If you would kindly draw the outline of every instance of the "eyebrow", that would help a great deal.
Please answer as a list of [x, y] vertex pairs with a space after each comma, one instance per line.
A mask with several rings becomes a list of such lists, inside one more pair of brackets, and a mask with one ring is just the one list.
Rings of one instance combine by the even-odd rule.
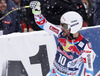
[[0, 2], [6, 2], [6, 0], [0, 0]]

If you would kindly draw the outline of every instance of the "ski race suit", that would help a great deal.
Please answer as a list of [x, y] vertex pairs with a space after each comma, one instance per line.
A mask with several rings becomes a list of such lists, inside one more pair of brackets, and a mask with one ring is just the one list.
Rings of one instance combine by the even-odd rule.
[[91, 47], [91, 43], [84, 38], [83, 37], [80, 33], [78, 38], [74, 40], [74, 39], [72, 40], [67, 37], [63, 37], [62, 35], [63, 33], [60, 26], [59, 28], [58, 26], [51, 23], [47, 21], [45, 17], [41, 14], [39, 15], [34, 15], [35, 19], [36, 22], [39, 27], [48, 32], [54, 35], [58, 38], [57, 50], [55, 58], [53, 64], [53, 66], [47, 75], [48, 76], [93, 76], [93, 69], [94, 53]]

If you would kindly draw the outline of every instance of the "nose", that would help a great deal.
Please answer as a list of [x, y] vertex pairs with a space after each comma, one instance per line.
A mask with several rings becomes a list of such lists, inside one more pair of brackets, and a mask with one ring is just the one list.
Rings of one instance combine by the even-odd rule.
[[67, 30], [62, 28], [61, 29], [63, 33], [63, 36], [66, 37], [68, 37], [70, 34], [70, 29]]

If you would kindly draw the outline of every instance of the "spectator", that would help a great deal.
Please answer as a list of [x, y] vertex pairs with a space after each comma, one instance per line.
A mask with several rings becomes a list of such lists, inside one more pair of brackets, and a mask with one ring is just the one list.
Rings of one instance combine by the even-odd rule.
[[[11, 30], [17, 32], [22, 32], [21, 23], [18, 11], [16, 11], [12, 12], [11, 14], [9, 14], [12, 20], [14, 25], [11, 27]], [[15, 2], [11, 0], [7, 0], [7, 10], [8, 12], [13, 10], [17, 8], [19, 7], [14, 3]]]
[[[8, 15], [6, 16], [1, 20], [0, 21], [0, 30], [2, 30], [2, 34], [4, 35], [9, 34], [15, 32], [19, 32], [17, 26], [13, 21], [11, 17]], [[6, 11], [7, 5], [7, 4], [6, 0], [0, 0], [0, 18], [4, 16], [4, 15], [8, 13], [7, 9]]]
[[[0, 0], [0, 18], [4, 15], [7, 5], [6, 6], [6, 1], [4, 0]], [[4, 34], [3, 33], [3, 25], [2, 24], [3, 20], [0, 20], [0, 35]]]
[[86, 14], [88, 11], [88, 6], [89, 4], [87, 0], [81, 0], [86, 10]]
[[94, 16], [93, 21], [93, 25], [100, 25], [100, 0], [95, 0], [94, 3]]
[[81, 1], [83, 4], [85, 8], [87, 15], [87, 20], [84, 22], [86, 22], [88, 26], [93, 26], [93, 1], [87, 0], [81, 0]]

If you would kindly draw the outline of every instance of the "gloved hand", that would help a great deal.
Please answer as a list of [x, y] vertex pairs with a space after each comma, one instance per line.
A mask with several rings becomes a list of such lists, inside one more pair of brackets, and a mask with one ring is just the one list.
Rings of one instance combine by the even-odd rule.
[[40, 3], [39, 1], [33, 1], [29, 3], [31, 4], [29, 5], [31, 9], [32, 7], [32, 12], [34, 15], [38, 15], [41, 14], [41, 10]]

